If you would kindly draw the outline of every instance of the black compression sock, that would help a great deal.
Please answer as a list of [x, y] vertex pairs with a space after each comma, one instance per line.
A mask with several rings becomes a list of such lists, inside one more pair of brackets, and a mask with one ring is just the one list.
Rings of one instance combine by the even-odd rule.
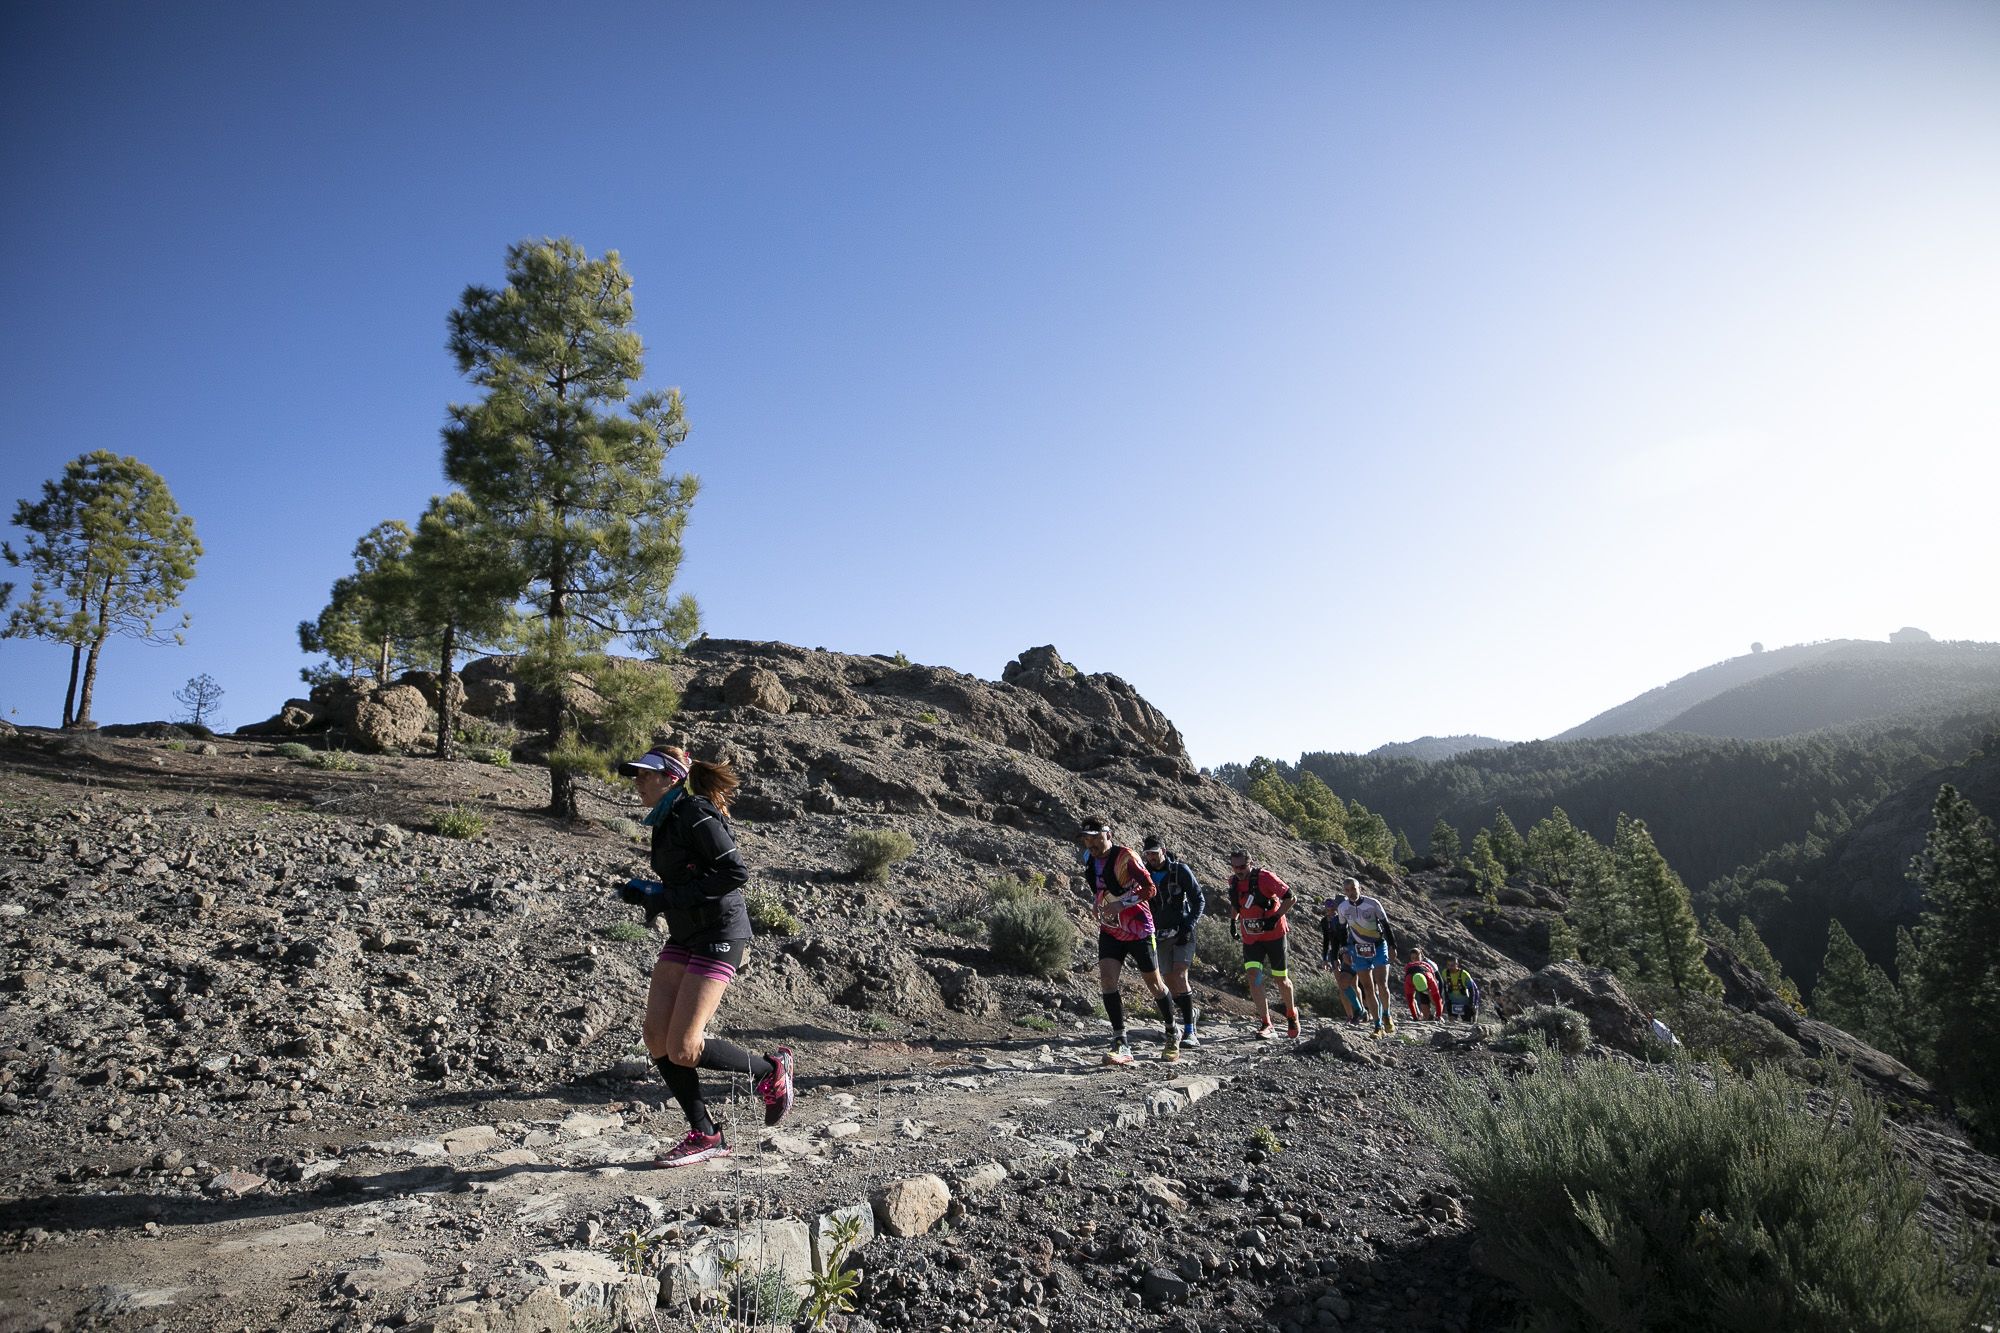
[[706, 1040], [702, 1054], [697, 1063], [698, 1068], [727, 1072], [748, 1073], [753, 1079], [762, 1079], [772, 1074], [774, 1066], [770, 1060], [725, 1040], [711, 1038]]
[[1194, 1022], [1194, 1007], [1192, 991], [1172, 997], [1183, 1027], [1191, 1027]]
[[1114, 1034], [1123, 1034], [1126, 1027], [1122, 995], [1119, 991], [1102, 991], [1102, 1000]]
[[1171, 995], [1160, 995], [1156, 1001], [1157, 1009], [1164, 1027], [1171, 1034], [1175, 1028], [1175, 1009]]
[[707, 1110], [701, 1093], [699, 1075], [695, 1068], [675, 1064], [663, 1056], [654, 1060], [654, 1065], [687, 1118], [691, 1129], [702, 1134], [714, 1134], [716, 1128]]

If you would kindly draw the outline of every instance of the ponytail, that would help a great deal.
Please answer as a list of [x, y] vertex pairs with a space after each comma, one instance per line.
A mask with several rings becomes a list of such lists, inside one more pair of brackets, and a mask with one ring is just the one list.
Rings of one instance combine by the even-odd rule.
[[728, 761], [710, 761], [694, 759], [684, 750], [675, 749], [670, 752], [689, 768], [685, 783], [688, 791], [715, 806], [718, 811], [727, 816], [732, 799], [740, 784], [740, 779]]

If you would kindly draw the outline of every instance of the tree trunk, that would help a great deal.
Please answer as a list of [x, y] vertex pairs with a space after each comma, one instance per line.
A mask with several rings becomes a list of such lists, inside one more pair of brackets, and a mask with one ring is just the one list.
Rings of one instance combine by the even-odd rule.
[[78, 728], [92, 726], [91, 712], [95, 680], [103, 638], [98, 638], [91, 643], [87, 657], [82, 681], [80, 704], [72, 725]]
[[[580, 818], [577, 775], [564, 763], [551, 763], [551, 781], [550, 815], [573, 823]], [[566, 653], [557, 656], [561, 673], [555, 684], [555, 714], [550, 736], [551, 754], [561, 750], [570, 733], [570, 719], [567, 699], [569, 688]], [[563, 649], [567, 648], [564, 582], [567, 570], [559, 561], [551, 581], [550, 622], [552, 639]]]
[[82, 643], [73, 644], [72, 660], [62, 717], [62, 728], [67, 729], [74, 725], [76, 701], [83, 651]]
[[385, 636], [379, 647], [378, 657], [375, 672], [379, 684], [386, 685], [389, 681], [389, 677], [391, 661], [391, 641]]
[[454, 713], [452, 697], [455, 632], [455, 626], [447, 624], [443, 633], [439, 679], [439, 726], [435, 756], [441, 760], [451, 760], [455, 755], [454, 732]]

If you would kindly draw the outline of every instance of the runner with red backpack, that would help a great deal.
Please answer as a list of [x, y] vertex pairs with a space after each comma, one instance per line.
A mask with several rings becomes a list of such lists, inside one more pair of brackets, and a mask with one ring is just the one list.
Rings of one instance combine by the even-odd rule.
[[1085, 820], [1080, 833], [1085, 853], [1084, 873], [1098, 923], [1098, 954], [1102, 1001], [1112, 1028], [1111, 1044], [1104, 1057], [1105, 1064], [1120, 1065], [1132, 1063], [1120, 985], [1123, 963], [1129, 959], [1135, 963], [1156, 1004], [1165, 1032], [1161, 1059], [1170, 1063], [1180, 1059], [1180, 1032], [1175, 1023], [1175, 1009], [1160, 971], [1155, 945], [1155, 926], [1149, 905], [1157, 886], [1135, 852], [1112, 842], [1109, 824], [1099, 817]]
[[1231, 874], [1228, 889], [1232, 922], [1242, 942], [1246, 977], [1259, 1012], [1258, 1038], [1267, 1039], [1274, 1035], [1268, 1000], [1268, 984], [1275, 982], [1280, 992], [1289, 1038], [1300, 1037], [1300, 1024], [1288, 971], [1286, 939], [1293, 902], [1292, 890], [1271, 871], [1253, 865], [1247, 851], [1239, 849], [1230, 853]]
[[1404, 993], [1407, 1009], [1412, 1019], [1428, 1018], [1440, 1022], [1444, 1016], [1444, 1002], [1441, 980], [1435, 965], [1424, 957], [1424, 951], [1419, 947], [1413, 947], [1407, 951], [1404, 973]]

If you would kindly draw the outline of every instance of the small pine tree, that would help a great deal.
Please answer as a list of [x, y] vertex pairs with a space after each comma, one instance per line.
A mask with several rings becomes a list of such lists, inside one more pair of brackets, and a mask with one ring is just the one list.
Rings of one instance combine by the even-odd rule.
[[1829, 922], [1827, 953], [1811, 996], [1813, 1015], [1879, 1047], [1886, 1045], [1898, 1011], [1894, 986], [1883, 969], [1869, 961], [1837, 919]]
[[1482, 828], [1474, 837], [1467, 864], [1487, 901], [1497, 901], [1497, 890], [1505, 881], [1505, 870], [1494, 851], [1491, 832]]
[[1394, 854], [1398, 864], [1406, 868], [1412, 867], [1417, 858], [1414, 849], [1405, 833], [1399, 829], [1396, 834]]
[[1508, 874], [1519, 873], [1525, 862], [1525, 845], [1521, 836], [1504, 809], [1496, 809], [1491, 838], [1491, 843], [1493, 854]]
[[1549, 961], [1554, 962], [1576, 959], [1578, 955], [1577, 940], [1566, 918], [1559, 915], [1551, 918], [1549, 924], [1548, 951]]
[[1763, 940], [1749, 917], [1739, 917], [1737, 928], [1725, 936], [1725, 941], [1743, 962], [1761, 975], [1765, 982], [1775, 990], [1788, 1007], [1802, 1015], [1806, 1012], [1806, 1006], [1796, 984], [1784, 972], [1781, 965]]
[[1446, 865], [1456, 864], [1462, 852], [1460, 836], [1455, 828], [1444, 817], [1438, 816], [1429, 835], [1428, 854], [1432, 859]]
[[185, 708], [184, 720], [197, 727], [207, 727], [213, 717], [225, 690], [205, 672], [189, 679], [180, 690], [175, 691], [172, 697]]
[[1658, 851], [1643, 821], [1619, 814], [1613, 852], [1616, 874], [1624, 898], [1633, 906], [1637, 945], [1634, 961], [1639, 979], [1672, 984], [1679, 995], [1718, 993], [1720, 985], [1704, 965], [1705, 949], [1686, 887]]

